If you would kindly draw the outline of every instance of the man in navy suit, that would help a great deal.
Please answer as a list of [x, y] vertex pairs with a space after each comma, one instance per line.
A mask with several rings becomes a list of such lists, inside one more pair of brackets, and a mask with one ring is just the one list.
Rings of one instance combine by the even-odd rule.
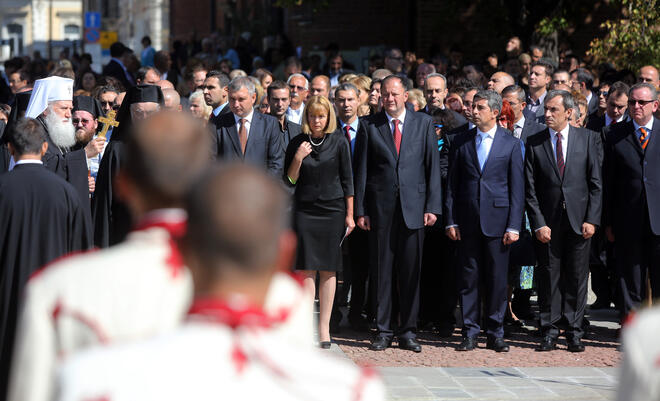
[[537, 350], [548, 351], [555, 349], [561, 320], [565, 320], [568, 351], [581, 353], [585, 348], [581, 341], [584, 333], [582, 328], [587, 296], [590, 241], [601, 221], [602, 197], [601, 165], [602, 155], [602, 143], [600, 134], [589, 130], [569, 126], [569, 120], [576, 106], [574, 99], [568, 91], [552, 90], [547, 95], [544, 102], [545, 118], [548, 128], [528, 138], [525, 156], [526, 200], [527, 212], [536, 240], [540, 326], [543, 338]]
[[506, 353], [510, 348], [503, 339], [503, 323], [507, 302], [507, 274], [510, 245], [518, 240], [523, 216], [524, 198], [523, 158], [520, 141], [498, 125], [496, 121], [502, 107], [502, 97], [492, 90], [481, 90], [474, 96], [472, 108], [472, 120], [476, 127], [454, 137], [450, 157], [445, 204], [445, 221], [446, 233], [451, 240], [457, 241], [458, 253], [459, 296], [461, 301], [464, 325], [463, 330], [463, 341], [456, 350], [467, 351], [475, 349], [480, 329], [482, 299], [484, 304], [485, 321], [488, 338], [487, 348]]
[[212, 154], [219, 159], [226, 160], [241, 160], [264, 168], [274, 176], [279, 177], [282, 173], [284, 153], [282, 149], [282, 140], [277, 119], [269, 115], [265, 115], [254, 111], [254, 104], [256, 100], [256, 93], [255, 86], [248, 77], [237, 77], [229, 83], [228, 88], [229, 107], [232, 113], [220, 114], [216, 124], [216, 129], [212, 136]]
[[655, 87], [647, 82], [633, 85], [629, 92], [628, 103], [628, 112], [633, 121], [625, 121], [612, 125], [606, 137], [604, 166], [603, 173], [605, 178], [604, 194], [605, 206], [603, 222], [608, 239], [615, 242], [616, 261], [619, 280], [620, 301], [622, 318], [639, 305], [646, 295], [646, 270], [650, 272], [651, 290], [655, 297], [660, 293], [660, 121], [652, 115], [659, 109], [658, 93]]
[[421, 347], [416, 340], [416, 326], [419, 307], [419, 286], [424, 227], [433, 225], [442, 210], [441, 193], [441, 181], [437, 141], [432, 118], [422, 113], [411, 112], [404, 107], [409, 94], [401, 77], [391, 75], [383, 80], [381, 86], [381, 99], [384, 110], [369, 119], [365, 133], [358, 131], [355, 146], [355, 159], [356, 213], [358, 227], [370, 232], [371, 274], [376, 301], [377, 334], [370, 347], [374, 350], [383, 350], [390, 346], [394, 333], [394, 325], [391, 320], [392, 310], [392, 291], [398, 289], [399, 311], [400, 318], [397, 333], [399, 347], [421, 353]]

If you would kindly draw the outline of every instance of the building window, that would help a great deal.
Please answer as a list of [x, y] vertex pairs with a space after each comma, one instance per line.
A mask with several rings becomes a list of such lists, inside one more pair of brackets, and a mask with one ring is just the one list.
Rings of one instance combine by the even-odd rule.
[[19, 24], [13, 23], [6, 26], [8, 36], [11, 55], [14, 56], [23, 55], [23, 26]]
[[67, 40], [75, 41], [80, 39], [80, 28], [78, 25], [72, 24], [68, 24], [64, 26], [64, 39]]

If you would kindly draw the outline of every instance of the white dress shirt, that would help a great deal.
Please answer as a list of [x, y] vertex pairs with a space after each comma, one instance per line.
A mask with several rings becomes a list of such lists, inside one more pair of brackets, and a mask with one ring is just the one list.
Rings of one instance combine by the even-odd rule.
[[302, 121], [303, 113], [305, 107], [305, 103], [302, 103], [299, 109], [295, 110], [290, 107], [287, 110], [286, 115], [288, 120], [300, 125], [302, 125]]
[[633, 123], [635, 130], [636, 135], [638, 139], [639, 139], [641, 135], [640, 131], [640, 127], [644, 127], [646, 129], [649, 140], [651, 135], [654, 121], [654, 117], [652, 116], [650, 120], [644, 125], [643, 126], [638, 124], [638, 123], [633, 120]]
[[520, 139], [522, 135], [522, 131], [524, 127], [525, 122], [525, 118], [522, 114], [520, 119], [514, 123], [514, 129], [513, 131], [516, 138]]
[[40, 160], [34, 159], [26, 159], [22, 160], [16, 161], [14, 166], [24, 164], [42, 164], [44, 163]]
[[[565, 124], [567, 125], [560, 131], [561, 136], [561, 140], [562, 150], [564, 161], [564, 165], [566, 165], [568, 151], [568, 147], [569, 143], [568, 142], [569, 128], [570, 128], [569, 124]], [[553, 152], [556, 158], [557, 131], [555, 131], [550, 127], [549, 130], [551, 137], [551, 141]]]
[[399, 128], [402, 138], [404, 133], [403, 128], [406, 115], [406, 112], [405, 107], [399, 117], [394, 117], [390, 116], [387, 112], [385, 113], [388, 120], [388, 122], [389, 126], [392, 131], [392, 135], [394, 132], [394, 127], [392, 121], [392, 120], [396, 119], [399, 120]]

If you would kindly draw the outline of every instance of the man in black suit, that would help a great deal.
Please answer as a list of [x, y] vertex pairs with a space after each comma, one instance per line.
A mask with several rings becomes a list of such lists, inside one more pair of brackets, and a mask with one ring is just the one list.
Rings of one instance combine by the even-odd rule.
[[[428, 75], [427, 74], [424, 85], [424, 92], [427, 102], [426, 107], [421, 111], [429, 115], [436, 109], [445, 109], [444, 101], [447, 95], [446, 79], [442, 74], [436, 73], [432, 73]], [[466, 118], [460, 114], [450, 109], [449, 109], [455, 119], [457, 126], [462, 126], [467, 123]]]
[[502, 107], [502, 98], [493, 90], [483, 90], [474, 95], [472, 107], [472, 119], [476, 127], [455, 136], [452, 140], [445, 203], [445, 232], [452, 241], [457, 241], [458, 253], [459, 296], [462, 304], [463, 322], [463, 341], [456, 350], [469, 351], [475, 349], [481, 328], [481, 300], [483, 299], [487, 336], [487, 348], [500, 352], [509, 352], [509, 347], [503, 339], [503, 324], [507, 302], [507, 275], [510, 245], [518, 240], [521, 227], [524, 203], [523, 161], [521, 143], [496, 123]]
[[514, 124], [513, 133], [515, 137], [521, 140], [525, 144], [529, 136], [545, 129], [545, 125], [537, 122], [532, 118], [526, 118], [524, 112], [526, 105], [526, 96], [524, 91], [519, 85], [510, 85], [503, 89], [501, 94], [503, 99], [508, 101], [514, 113]]
[[270, 110], [269, 114], [277, 119], [279, 123], [281, 137], [282, 139], [282, 150], [285, 152], [290, 141], [302, 132], [300, 125], [288, 120], [286, 113], [290, 104], [290, 90], [289, 85], [282, 81], [276, 80], [271, 83], [267, 90], [268, 101]]
[[256, 90], [251, 80], [247, 77], [236, 77], [228, 86], [230, 113], [221, 114], [218, 118], [215, 131], [212, 136], [212, 154], [219, 159], [226, 160], [241, 160], [264, 168], [274, 176], [279, 178], [282, 173], [284, 154], [282, 147], [282, 141], [277, 119], [269, 115], [265, 115], [254, 111], [254, 104], [256, 100]]
[[129, 62], [133, 54], [133, 51], [120, 42], [115, 42], [110, 47], [111, 60], [103, 69], [103, 75], [115, 78], [121, 82], [125, 89], [127, 89], [135, 85], [135, 80], [129, 71], [128, 71], [126, 66]]
[[599, 133], [570, 126], [569, 121], [575, 107], [575, 102], [569, 91], [553, 90], [548, 93], [545, 99], [545, 118], [548, 128], [530, 137], [527, 142], [525, 166], [526, 188], [526, 204], [531, 226], [536, 238], [538, 265], [538, 288], [541, 331], [544, 337], [537, 349], [541, 351], [549, 351], [555, 348], [559, 332], [558, 324], [562, 318], [567, 322], [566, 332], [569, 352], [584, 352], [584, 346], [581, 341], [584, 334], [582, 327], [587, 297], [587, 292], [590, 240], [600, 222], [602, 205], [602, 188], [601, 175], [602, 143]]
[[221, 115], [231, 113], [230, 107], [228, 107], [228, 92], [227, 88], [230, 81], [227, 75], [221, 72], [214, 70], [207, 73], [202, 87], [205, 103], [213, 108], [209, 121], [217, 127]]
[[416, 339], [416, 325], [419, 306], [419, 285], [424, 227], [433, 225], [441, 211], [441, 183], [437, 143], [432, 118], [423, 114], [406, 111], [405, 104], [408, 97], [405, 82], [399, 76], [389, 76], [382, 81], [381, 90], [382, 111], [369, 119], [365, 135], [357, 135], [355, 147], [355, 172], [357, 225], [363, 230], [370, 231], [371, 275], [376, 297], [376, 312], [377, 334], [371, 345], [372, 350], [383, 350], [391, 345], [394, 329], [391, 319], [393, 289], [398, 289], [399, 311], [400, 316], [397, 334], [399, 347], [417, 352], [422, 350]]
[[586, 128], [596, 132], [604, 132], [604, 128], [616, 123], [623, 121], [627, 118], [626, 114], [628, 103], [628, 96], [629, 86], [623, 82], [619, 81], [612, 84], [609, 89], [606, 99], [606, 108], [604, 116], [599, 116], [595, 113], [590, 116]]
[[[366, 300], [366, 288], [369, 271], [368, 232], [358, 227], [351, 234], [345, 242], [347, 257], [343, 258], [345, 262], [344, 269], [344, 292], [350, 285], [351, 291], [348, 319], [352, 328], [361, 331], [368, 330], [368, 325], [362, 315]], [[367, 123], [363, 119], [359, 119], [357, 113], [359, 105], [358, 87], [350, 83], [343, 83], [336, 88], [334, 101], [338, 119], [337, 126], [350, 145], [352, 160], [355, 161], [355, 143], [358, 135], [365, 135]]]
[[547, 88], [550, 83], [554, 71], [554, 67], [546, 61], [537, 61], [531, 67], [528, 79], [529, 85], [529, 91], [527, 99], [527, 104], [526, 108], [536, 120], [538, 122], [543, 122], [544, 109], [543, 104], [547, 92]]
[[628, 112], [632, 119], [612, 126], [606, 138], [604, 167], [605, 185], [605, 210], [604, 223], [608, 240], [615, 243], [617, 270], [619, 278], [620, 304], [622, 319], [626, 317], [632, 309], [637, 308], [646, 295], [646, 270], [650, 273], [651, 290], [654, 295], [660, 294], [660, 121], [652, 115], [658, 110], [658, 93], [655, 87], [648, 83], [641, 83], [633, 86], [629, 91]]
[[590, 71], [584, 68], [578, 68], [578, 69], [571, 71], [571, 81], [573, 90], [581, 93], [587, 100], [588, 106], [587, 111], [587, 115], [594, 113], [598, 110], [598, 97], [593, 92], [593, 86], [594, 78]]

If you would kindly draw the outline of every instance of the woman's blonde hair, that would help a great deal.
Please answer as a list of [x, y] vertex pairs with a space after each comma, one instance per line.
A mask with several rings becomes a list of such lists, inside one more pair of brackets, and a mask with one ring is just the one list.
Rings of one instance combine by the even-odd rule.
[[312, 96], [306, 104], [303, 112], [302, 129], [302, 133], [311, 134], [311, 129], [308, 120], [308, 113], [322, 110], [328, 115], [328, 121], [324, 133], [328, 134], [333, 132], [336, 130], [337, 126], [336, 118], [334, 110], [329, 100], [323, 96]]
[[210, 115], [214, 108], [206, 104], [203, 95], [203, 91], [198, 89], [199, 90], [194, 91], [189, 97], [189, 101], [191, 102], [197, 98], [201, 98], [202, 100], [202, 106], [203, 116], [204, 120], [208, 120]]

